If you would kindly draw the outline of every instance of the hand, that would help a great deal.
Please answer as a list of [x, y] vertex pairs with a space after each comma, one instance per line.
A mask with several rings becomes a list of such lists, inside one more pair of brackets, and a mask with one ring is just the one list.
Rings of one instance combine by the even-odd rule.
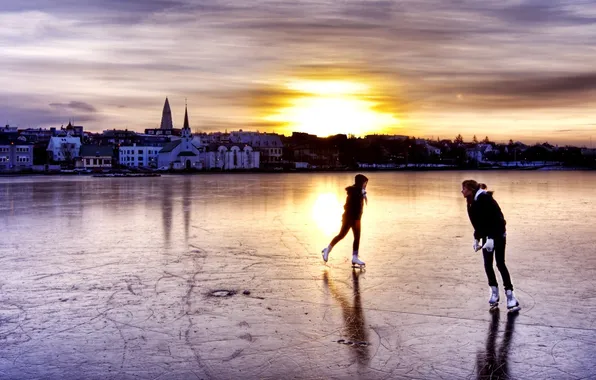
[[487, 250], [488, 252], [492, 252], [494, 249], [494, 240], [490, 238], [488, 238], [482, 248]]
[[362, 189], [362, 195], [366, 205], [368, 204], [367, 195], [367, 193], [365, 189]]
[[482, 248], [482, 244], [481, 246], [480, 241], [481, 240], [475, 239], [474, 240], [473, 248], [475, 252], [476, 252]]

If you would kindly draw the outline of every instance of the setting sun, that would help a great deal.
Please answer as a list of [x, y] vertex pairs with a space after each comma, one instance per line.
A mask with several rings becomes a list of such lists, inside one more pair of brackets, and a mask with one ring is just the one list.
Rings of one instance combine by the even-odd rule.
[[361, 136], [366, 134], [383, 133], [384, 130], [399, 124], [399, 120], [392, 114], [379, 111], [377, 102], [368, 99], [372, 97], [370, 87], [360, 83], [345, 81], [297, 81], [287, 84], [287, 89], [296, 92], [296, 96], [287, 101], [288, 105], [278, 110], [275, 114], [268, 116], [265, 120], [287, 124], [292, 131], [304, 132], [321, 136], [327, 136], [337, 134], [352, 134]]

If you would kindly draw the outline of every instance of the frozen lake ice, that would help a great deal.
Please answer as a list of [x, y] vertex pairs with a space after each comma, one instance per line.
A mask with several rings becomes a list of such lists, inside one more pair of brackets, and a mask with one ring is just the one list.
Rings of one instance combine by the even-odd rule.
[[[361, 258], [367, 263], [366, 271], [351, 270], [351, 233], [335, 247], [326, 266], [319, 253], [339, 230], [346, 185], [352, 184], [354, 173], [171, 175], [154, 178], [45, 177], [0, 177], [0, 379], [284, 379], [486, 379], [596, 379], [596, 213], [596, 172], [484, 171], [448, 171], [444, 172], [369, 172], [368, 201], [362, 220]], [[472, 230], [460, 192], [462, 180], [472, 178], [488, 184], [506, 216], [508, 232], [507, 262], [522, 309], [518, 316], [509, 316], [504, 308], [491, 315], [487, 302], [489, 294], [480, 254], [472, 251]]]

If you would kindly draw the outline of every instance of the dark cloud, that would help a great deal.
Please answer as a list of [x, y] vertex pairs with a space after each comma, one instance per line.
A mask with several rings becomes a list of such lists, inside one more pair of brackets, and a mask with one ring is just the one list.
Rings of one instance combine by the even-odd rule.
[[524, 2], [508, 6], [498, 5], [494, 8], [483, 11], [485, 13], [490, 14], [499, 19], [515, 25], [526, 26], [534, 26], [535, 24], [548, 25], [579, 25], [592, 24], [596, 22], [596, 18], [584, 16], [570, 11], [566, 5], [558, 1], [541, 0], [535, 1]]
[[564, 96], [572, 94], [579, 94], [585, 92], [590, 92], [596, 90], [596, 72], [574, 75], [569, 75], [553, 77], [520, 78], [476, 86], [477, 91], [487, 93], [503, 95], [513, 95], [523, 97], [545, 96], [549, 97]]
[[5, 123], [22, 128], [35, 127], [45, 127], [65, 125], [71, 120], [79, 125], [87, 125], [102, 120], [103, 116], [92, 106], [84, 102], [76, 101], [57, 104], [54, 106], [44, 103], [44, 99], [42, 96], [23, 93], [4, 94], [0, 93], [0, 117]]
[[50, 103], [49, 106], [57, 109], [75, 111], [80, 111], [84, 112], [93, 113], [97, 112], [95, 107], [87, 103], [80, 101], [72, 101], [68, 103]]
[[78, 125], [86, 125], [86, 123], [96, 122], [100, 119], [94, 114], [83, 113], [79, 114], [71, 114], [69, 115], [42, 109], [35, 107], [19, 106], [21, 107], [12, 107], [4, 111], [1, 116], [6, 120], [8, 124], [22, 128], [36, 127], [43, 126], [43, 127], [58, 126], [67, 124], [70, 120]]
[[127, 1], [111, 0], [88, 0], [84, 1], [70, 0], [62, 0], [58, 1], [50, 0], [23, 0], [19, 1], [6, 1], [0, 2], [0, 12], [35, 11], [39, 11], [53, 13], [64, 13], [73, 14], [86, 13], [91, 11], [114, 12], [149, 13], [160, 11], [186, 4], [182, 1], [170, 0], [131, 0]]
[[566, 107], [590, 104], [596, 100], [596, 73], [584, 73], [586, 74], [550, 76], [526, 76], [512, 75], [497, 79], [485, 80], [481, 79], [471, 80], [464, 80], [437, 88], [434, 90], [443, 97], [446, 103], [456, 107], [467, 108], [522, 109], [527, 108]]
[[[95, 108], [121, 110], [122, 120], [134, 118], [133, 113], [154, 109], [158, 121], [165, 94], [182, 100], [186, 95], [209, 125], [238, 125], [244, 114], [261, 114], [287, 105], [290, 100], [303, 95], [286, 89], [280, 78], [324, 80], [354, 80], [370, 84], [375, 90], [363, 98], [376, 103], [375, 109], [405, 117], [410, 114], [439, 112], [455, 119], [460, 112], [495, 110], [530, 110], [548, 107], [564, 109], [590, 104], [596, 100], [596, 76], [589, 65], [596, 58], [591, 46], [596, 36], [590, 25], [596, 20], [587, 9], [594, 6], [588, 1], [557, 2], [553, 0], [509, 1], [492, 3], [472, 0], [340, 0], [308, 0], [293, 2], [273, 0], [156, 0], [140, 1], [97, 0], [81, 1], [25, 0], [0, 3], [0, 12], [39, 11], [25, 26], [27, 33], [14, 33], [15, 27], [0, 27], [0, 44], [13, 51], [0, 61], [0, 73], [3, 78], [20, 77], [15, 88], [31, 87], [31, 93], [38, 93], [37, 82], [43, 91], [69, 82], [76, 89], [78, 79], [88, 87], [102, 87], [97, 99], [89, 100], [94, 106], [64, 101], [79, 96], [62, 89], [64, 98], [42, 101], [39, 120], [62, 112], [102, 116]], [[107, 88], [114, 93], [105, 96]]]

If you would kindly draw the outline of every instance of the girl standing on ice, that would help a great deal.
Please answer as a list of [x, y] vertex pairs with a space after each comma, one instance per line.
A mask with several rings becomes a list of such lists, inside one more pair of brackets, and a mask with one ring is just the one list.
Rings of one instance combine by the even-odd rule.
[[355, 184], [346, 188], [347, 195], [346, 202], [344, 206], [344, 213], [342, 217], [342, 225], [340, 231], [337, 236], [333, 238], [330, 244], [322, 250], [323, 261], [327, 262], [329, 254], [335, 245], [344, 238], [351, 228], [354, 236], [353, 247], [352, 265], [362, 267], [366, 264], [360, 260], [358, 256], [359, 245], [361, 229], [361, 217], [363, 212], [363, 208], [365, 201], [367, 204], [366, 187], [368, 182], [368, 178], [361, 174], [355, 175]]
[[479, 183], [474, 180], [464, 180], [462, 184], [462, 193], [467, 201], [467, 211], [474, 230], [474, 242], [473, 247], [475, 251], [482, 249], [484, 262], [484, 266], [491, 292], [489, 303], [492, 308], [498, 306], [499, 298], [498, 284], [493, 267], [493, 256], [495, 257], [497, 267], [501, 275], [507, 299], [507, 306], [508, 310], [519, 309], [519, 304], [513, 293], [513, 287], [509, 273], [505, 263], [506, 229], [506, 222], [498, 203], [494, 200], [492, 191], [487, 191], [485, 184]]

